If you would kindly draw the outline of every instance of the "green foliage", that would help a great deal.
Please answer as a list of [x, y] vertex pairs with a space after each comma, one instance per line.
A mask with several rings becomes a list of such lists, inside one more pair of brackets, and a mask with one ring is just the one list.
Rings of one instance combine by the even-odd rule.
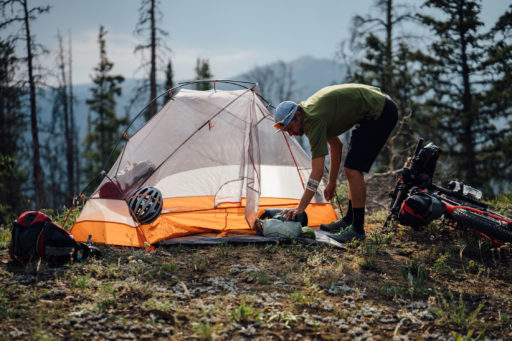
[[378, 251], [378, 245], [369, 240], [365, 240], [365, 241], [361, 243], [361, 249], [362, 259], [358, 263], [361, 269], [368, 270], [377, 270], [378, 268], [376, 262], [376, 258]]
[[483, 266], [479, 263], [478, 262], [473, 260], [469, 260], [469, 261], [466, 268], [467, 271], [472, 274], [478, 274], [483, 268]]
[[0, 250], [9, 248], [8, 247], [11, 239], [11, 227], [5, 227], [4, 225], [0, 225]]
[[405, 292], [406, 291], [399, 286], [398, 286], [393, 283], [387, 281], [379, 285], [377, 289], [377, 293], [381, 296], [385, 298], [391, 298], [397, 296], [399, 296]]
[[143, 303], [144, 307], [149, 310], [159, 311], [163, 312], [168, 313], [172, 312], [174, 308], [174, 302], [169, 300], [160, 300], [153, 296]]
[[[424, 3], [432, 15], [418, 15], [422, 24], [429, 28], [435, 38], [428, 48], [428, 53], [419, 55], [422, 65], [422, 86], [428, 95], [418, 119], [424, 128], [422, 135], [438, 144], [444, 151], [442, 156], [445, 163], [449, 163], [453, 171], [452, 175], [475, 187], [486, 189], [487, 194], [492, 192], [490, 178], [497, 184], [510, 182], [510, 175], [502, 176], [508, 172], [497, 174], [496, 169], [510, 168], [501, 151], [511, 149], [503, 142], [510, 139], [511, 133], [509, 128], [498, 127], [497, 120], [506, 119], [511, 116], [510, 104], [505, 107], [495, 106], [493, 88], [497, 80], [505, 75], [501, 70], [492, 69], [486, 57], [486, 46], [492, 43], [480, 31], [484, 25], [480, 20], [480, 2], [473, 0], [458, 0], [449, 2], [429, 0]], [[481, 88], [476, 91], [477, 85]]]
[[279, 246], [276, 244], [265, 244], [263, 248], [260, 249], [260, 252], [263, 254], [274, 254], [278, 252]]
[[7, 297], [5, 297], [3, 293], [0, 293], [0, 321], [1, 321], [7, 317], [9, 316], [9, 301]]
[[[165, 71], [165, 83], [164, 85], [165, 89], [169, 90], [173, 88], [175, 84], [174, 83], [174, 73], [171, 59], [169, 59]], [[162, 106], [166, 104], [170, 99], [172, 94], [168, 94], [163, 97], [163, 101]]]
[[[95, 87], [91, 88], [92, 97], [86, 101], [90, 108], [90, 112], [95, 114], [88, 117], [88, 132], [85, 138], [85, 149], [84, 154], [86, 161], [85, 169], [86, 177], [91, 179], [97, 176], [104, 168], [108, 170], [112, 164], [105, 165], [111, 153], [114, 149], [121, 135], [120, 132], [123, 126], [127, 124], [127, 119], [119, 119], [116, 115], [116, 101], [115, 97], [121, 95], [122, 89], [120, 85], [124, 80], [123, 76], [110, 74], [114, 64], [107, 58], [105, 37], [107, 33], [101, 25], [98, 39], [100, 50], [100, 62], [95, 68], [95, 75], [93, 79]], [[113, 155], [109, 162], [113, 163], [117, 155]]]
[[290, 296], [297, 306], [310, 306], [318, 303], [320, 299], [324, 292], [320, 289], [318, 285], [311, 283], [309, 279], [305, 277], [304, 281], [306, 288], [301, 292], [293, 292]]
[[[198, 58], [196, 64], [195, 70], [196, 74], [196, 80], [208, 80], [212, 79], [213, 76], [210, 70], [209, 60], [207, 59], [202, 59]], [[208, 90], [212, 88], [212, 84], [209, 82], [205, 82], [203, 83], [197, 83], [196, 85], [196, 89], [199, 90]]]
[[149, 272], [150, 277], [153, 278], [163, 279], [168, 277], [169, 276], [178, 272], [178, 266], [175, 262], [171, 261], [167, 262], [156, 264]]
[[90, 287], [91, 285], [91, 281], [90, 283], [91, 277], [90, 275], [84, 275], [76, 278], [73, 278], [71, 281], [71, 287], [73, 287], [81, 289], [86, 289]]
[[21, 189], [23, 183], [27, 180], [26, 169], [27, 165], [22, 162], [21, 152], [23, 147], [21, 137], [22, 133], [26, 126], [24, 114], [22, 111], [21, 102], [23, 94], [23, 89], [16, 83], [15, 76], [15, 72], [19, 62], [14, 53], [14, 44], [0, 38], [0, 40], [0, 86], [1, 90], [0, 111], [0, 225], [10, 224], [21, 212], [26, 206], [26, 200]]
[[459, 294], [458, 299], [455, 299], [453, 293], [449, 292], [445, 295], [438, 293], [437, 297], [440, 307], [439, 309], [433, 311], [443, 322], [447, 324], [463, 330], [471, 330], [474, 326], [479, 327], [482, 323], [476, 318], [483, 307], [481, 303], [472, 311], [468, 308], [462, 298], [462, 294]]
[[80, 214], [82, 207], [81, 205], [76, 205], [73, 209], [63, 206], [61, 210], [57, 210], [49, 209], [42, 210], [50, 219], [58, 225], [69, 231], [75, 222], [78, 218]]
[[203, 323], [196, 323], [192, 325], [192, 329], [195, 333], [198, 339], [201, 340], [210, 340], [214, 339], [215, 335], [215, 328], [211, 326], [212, 325], [207, 322]]
[[218, 252], [219, 256], [224, 257], [229, 257], [230, 254], [232, 249], [233, 248], [231, 244], [227, 243], [223, 243], [218, 246]]
[[416, 92], [416, 84], [417, 61], [407, 38], [407, 32], [401, 31], [400, 26], [413, 20], [413, 14], [411, 10], [405, 7], [389, 1], [381, 1], [375, 6], [379, 14], [363, 16], [357, 15], [352, 19], [353, 27], [350, 47], [352, 48], [353, 58], [348, 64], [356, 65], [348, 73], [348, 81], [376, 86], [391, 97], [398, 107], [400, 120], [387, 144], [380, 154], [375, 171], [379, 173], [398, 168], [402, 166], [405, 160], [406, 152], [411, 143], [413, 123], [409, 119], [412, 112], [416, 106], [414, 96], [422, 95]]
[[493, 199], [487, 201], [487, 202], [492, 209], [492, 210], [497, 212], [498, 213], [507, 217], [512, 218], [512, 192], [507, 193], [503, 192], [497, 196]]
[[262, 270], [257, 270], [259, 271], [251, 272], [250, 275], [256, 278], [258, 282], [258, 283], [267, 285], [268, 284], [270, 283], [270, 277], [266, 271]]
[[409, 286], [409, 293], [412, 297], [416, 295], [420, 295], [425, 296], [433, 293], [432, 289], [426, 287], [426, 280], [428, 279], [428, 275], [427, 271], [422, 263], [418, 261], [414, 261], [414, 262], [406, 264], [401, 270], [402, 277], [408, 282]]
[[110, 285], [106, 285], [101, 287], [101, 291], [107, 294], [106, 297], [102, 295], [102, 297], [96, 305], [96, 310], [99, 312], [104, 312], [108, 310], [109, 308], [114, 307], [117, 305], [117, 298], [116, 289], [114, 288]]
[[447, 266], [446, 261], [448, 257], [446, 255], [442, 255], [435, 261], [433, 266], [432, 267], [432, 276], [435, 277], [441, 275], [452, 275], [454, 272], [452, 268], [448, 265]]
[[474, 332], [473, 330], [469, 330], [466, 335], [461, 335], [455, 332], [451, 333], [454, 340], [457, 341], [472, 341], [485, 340], [485, 330], [482, 330], [478, 335], [474, 336]]
[[242, 301], [239, 306], [235, 307], [231, 314], [231, 320], [239, 323], [246, 324], [254, 322], [258, 320], [260, 316], [261, 311], [254, 308], [253, 303], [248, 304], [244, 301]]
[[189, 266], [197, 272], [205, 272], [208, 268], [209, 264], [209, 260], [206, 258], [200, 255], [194, 255], [189, 261]]

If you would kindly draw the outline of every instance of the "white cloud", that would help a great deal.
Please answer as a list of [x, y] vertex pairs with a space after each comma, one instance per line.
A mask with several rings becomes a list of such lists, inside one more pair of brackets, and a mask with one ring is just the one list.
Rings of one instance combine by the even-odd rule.
[[[76, 83], [86, 83], [91, 81], [91, 77], [94, 73], [94, 67], [98, 64], [99, 60], [98, 30], [83, 31], [74, 37], [73, 46], [73, 77]], [[106, 34], [106, 50], [107, 56], [114, 64], [112, 74], [120, 74], [126, 77], [133, 77], [134, 73], [140, 62], [139, 57], [134, 54], [134, 48], [137, 43], [136, 39], [131, 35], [117, 34]]]
[[[179, 47], [175, 45], [167, 56], [172, 59], [175, 77], [175, 81], [192, 80], [195, 76], [195, 69], [197, 58], [204, 58], [209, 60], [212, 73], [218, 79], [232, 77], [245, 72], [257, 65], [262, 65], [276, 60], [270, 60], [271, 56], [255, 49], [219, 49], [217, 46], [214, 50], [203, 48]], [[143, 77], [143, 71], [137, 71], [142, 62], [141, 55], [134, 53], [134, 48], [139, 42], [132, 34], [125, 34], [107, 33], [106, 38], [107, 57], [114, 63], [113, 74], [120, 74], [127, 78]], [[75, 33], [72, 38], [73, 58], [73, 79], [76, 84], [91, 82], [91, 78], [94, 74], [94, 69], [99, 61], [98, 28]], [[53, 60], [45, 61], [51, 64]], [[159, 77], [164, 76], [160, 73]]]

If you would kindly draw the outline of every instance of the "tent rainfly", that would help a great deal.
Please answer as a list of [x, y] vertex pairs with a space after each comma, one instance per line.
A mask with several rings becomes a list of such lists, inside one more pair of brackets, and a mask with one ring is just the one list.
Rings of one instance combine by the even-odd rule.
[[[94, 193], [89, 197], [71, 231], [77, 241], [87, 241], [90, 235], [93, 242], [107, 244], [142, 247], [177, 237], [216, 233], [220, 237], [228, 236], [232, 233], [254, 236], [253, 226], [258, 214], [262, 209], [295, 207], [298, 203], [311, 170], [311, 161], [296, 140], [273, 128], [273, 115], [254, 89], [194, 91], [178, 87], [178, 91], [173, 90], [173, 98], [149, 121], [129, 138], [116, 161]], [[151, 223], [140, 226], [132, 217], [126, 200], [138, 189], [150, 186], [160, 189], [163, 199], [163, 208], [159, 217]], [[337, 219], [332, 206], [323, 198], [321, 185], [307, 210], [310, 227]], [[108, 190], [111, 184], [115, 184], [115, 190]]]

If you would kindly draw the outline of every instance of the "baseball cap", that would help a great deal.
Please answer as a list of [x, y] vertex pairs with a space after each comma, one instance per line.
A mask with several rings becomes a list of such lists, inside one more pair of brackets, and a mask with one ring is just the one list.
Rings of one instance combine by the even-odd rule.
[[274, 128], [282, 129], [288, 125], [294, 117], [299, 105], [292, 101], [284, 101], [278, 105], [275, 111], [274, 117], [275, 121]]

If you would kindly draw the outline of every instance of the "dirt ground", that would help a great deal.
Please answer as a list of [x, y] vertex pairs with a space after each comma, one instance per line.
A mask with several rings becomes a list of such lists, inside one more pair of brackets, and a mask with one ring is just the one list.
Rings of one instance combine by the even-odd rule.
[[398, 226], [382, 229], [383, 214], [370, 216], [366, 242], [348, 244], [346, 250], [319, 245], [307, 245], [294, 241], [279, 244], [158, 247], [153, 253], [140, 249], [101, 246], [102, 257], [53, 269], [42, 263], [23, 266], [10, 262], [6, 245], [0, 249], [0, 339], [53, 340], [75, 339], [104, 340], [204, 339], [237, 340], [468, 340], [475, 339], [512, 340], [512, 265], [509, 245], [497, 247], [471, 235], [434, 224], [420, 231]]

